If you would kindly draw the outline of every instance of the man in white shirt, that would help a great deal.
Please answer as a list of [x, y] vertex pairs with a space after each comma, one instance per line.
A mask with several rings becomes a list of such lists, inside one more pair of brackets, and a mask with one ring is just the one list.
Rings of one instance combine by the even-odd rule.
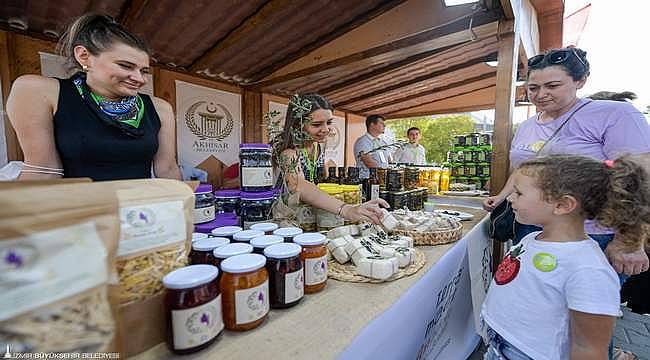
[[419, 128], [415, 127], [410, 127], [407, 132], [407, 136], [410, 142], [395, 152], [395, 161], [398, 163], [404, 163], [418, 165], [422, 165], [426, 164], [426, 151], [424, 147], [419, 144], [421, 137], [421, 133]]
[[367, 133], [357, 139], [354, 145], [354, 152], [356, 160], [356, 165], [359, 169], [359, 175], [360, 179], [365, 179], [369, 177], [369, 168], [384, 168], [388, 167], [390, 159], [390, 150], [380, 150], [369, 154], [359, 155], [361, 153], [366, 153], [373, 149], [388, 144], [381, 135], [384, 133], [385, 126], [383, 117], [379, 115], [371, 115], [366, 118], [366, 123]]

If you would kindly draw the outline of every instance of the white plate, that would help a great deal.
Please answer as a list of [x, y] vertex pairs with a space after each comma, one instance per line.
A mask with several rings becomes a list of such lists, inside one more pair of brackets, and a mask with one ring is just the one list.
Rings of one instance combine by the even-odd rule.
[[444, 191], [440, 192], [444, 195], [451, 196], [478, 196], [487, 194], [487, 192], [486, 191], [478, 190], [470, 190], [466, 191]]
[[438, 209], [433, 211], [437, 214], [448, 217], [457, 218], [461, 220], [461, 221], [465, 221], [473, 219], [474, 215], [460, 211], [452, 210], [450, 210]]

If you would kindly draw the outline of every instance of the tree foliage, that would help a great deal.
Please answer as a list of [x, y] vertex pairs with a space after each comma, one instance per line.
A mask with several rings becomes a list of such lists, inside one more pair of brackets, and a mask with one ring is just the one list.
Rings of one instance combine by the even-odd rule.
[[388, 120], [386, 124], [394, 133], [397, 139], [407, 139], [407, 130], [412, 127], [418, 127], [421, 131], [421, 138], [420, 142], [426, 150], [426, 161], [440, 163], [446, 161], [446, 153], [451, 149], [455, 135], [466, 134], [474, 132], [474, 123], [470, 115], [466, 114], [458, 114], [456, 115], [448, 115], [437, 117], [430, 116]]

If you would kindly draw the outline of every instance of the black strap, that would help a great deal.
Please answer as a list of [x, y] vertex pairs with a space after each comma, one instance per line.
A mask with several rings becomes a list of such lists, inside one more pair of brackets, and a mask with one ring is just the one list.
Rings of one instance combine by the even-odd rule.
[[[538, 156], [547, 144], [555, 137], [564, 126], [573, 116], [576, 112], [591, 102], [591, 100], [589, 100], [574, 110], [567, 118], [554, 132], [544, 143], [541, 148], [537, 151]], [[540, 119], [541, 113], [539, 113], [538, 116], [538, 120]]]

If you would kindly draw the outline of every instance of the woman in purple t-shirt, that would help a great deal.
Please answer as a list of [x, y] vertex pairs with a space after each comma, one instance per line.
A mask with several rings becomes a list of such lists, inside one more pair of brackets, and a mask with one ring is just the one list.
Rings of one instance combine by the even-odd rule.
[[[522, 162], [538, 155], [559, 154], [583, 155], [601, 160], [612, 160], [625, 154], [638, 154], [650, 152], [650, 127], [642, 113], [629, 103], [613, 101], [581, 99], [576, 96], [577, 90], [583, 87], [589, 74], [589, 63], [586, 58], [586, 52], [577, 48], [565, 48], [551, 50], [528, 59], [528, 70], [527, 91], [530, 101], [537, 107], [538, 113], [524, 122], [518, 127], [512, 142], [510, 154], [511, 167], [515, 168]], [[626, 239], [621, 236], [615, 236], [611, 230], [596, 226], [592, 221], [586, 221], [584, 230], [600, 244], [616, 271], [628, 275], [637, 274], [648, 269], [648, 258], [643, 249], [643, 239]], [[490, 212], [507, 197], [513, 190], [511, 178], [498, 195], [487, 198], [484, 202], [484, 208]], [[537, 229], [522, 227], [521, 237]], [[559, 129], [557, 135], [551, 137]]]

